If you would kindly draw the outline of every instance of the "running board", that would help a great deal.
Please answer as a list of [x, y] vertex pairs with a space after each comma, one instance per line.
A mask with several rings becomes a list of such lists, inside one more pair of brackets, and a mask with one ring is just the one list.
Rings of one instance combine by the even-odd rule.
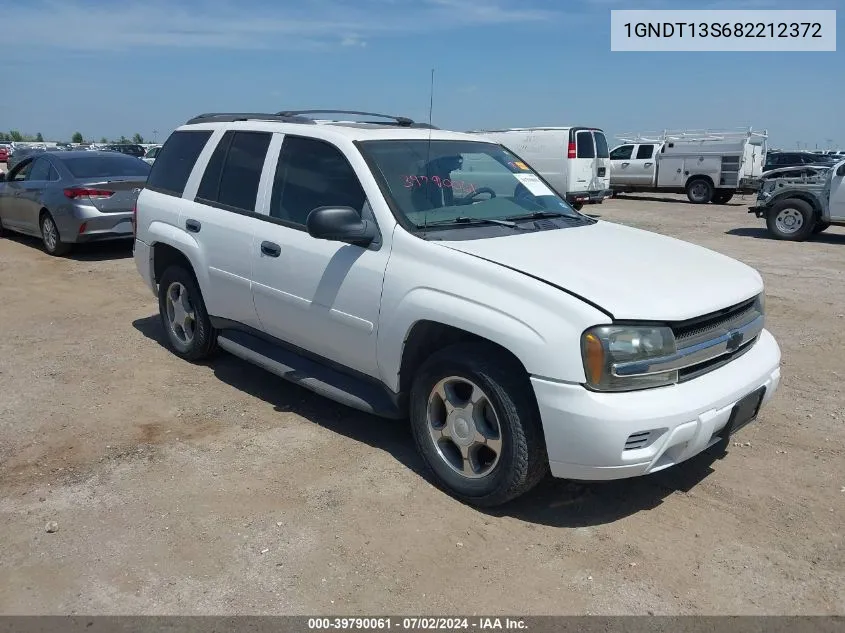
[[327, 398], [355, 409], [383, 417], [397, 419], [407, 417], [400, 410], [392, 394], [388, 389], [368, 380], [357, 378], [300, 355], [294, 352], [250, 334], [234, 330], [223, 330], [218, 336], [218, 343], [221, 348], [242, 359], [258, 366], [282, 378]]

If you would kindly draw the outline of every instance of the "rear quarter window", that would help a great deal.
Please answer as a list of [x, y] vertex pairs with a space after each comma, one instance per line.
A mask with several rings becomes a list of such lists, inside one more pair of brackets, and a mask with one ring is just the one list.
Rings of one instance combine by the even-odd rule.
[[213, 133], [209, 130], [184, 130], [172, 133], [168, 139], [159, 151], [148, 178], [147, 188], [163, 193], [181, 197], [188, 180], [199, 156]]

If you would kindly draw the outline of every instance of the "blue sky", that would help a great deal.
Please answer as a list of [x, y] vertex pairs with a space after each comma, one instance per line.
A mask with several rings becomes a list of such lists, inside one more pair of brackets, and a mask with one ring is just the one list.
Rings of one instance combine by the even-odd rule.
[[845, 52], [820, 53], [630, 53], [609, 51], [610, 9], [740, 9], [836, 9], [840, 39], [845, 12], [842, 0], [641, 0], [546, 0], [169, 0], [32, 0], [0, 7], [4, 43], [0, 69], [4, 91], [0, 127], [67, 140], [76, 129], [89, 138], [130, 136], [137, 131], [150, 140], [157, 129], [159, 141], [190, 116], [207, 111], [268, 111], [314, 107], [372, 110], [428, 119], [430, 69], [435, 68], [434, 123], [445, 128], [581, 124], [602, 127], [610, 136], [620, 132], [685, 127], [767, 127], [772, 144], [794, 148], [798, 140], [813, 148], [830, 140], [845, 149]]

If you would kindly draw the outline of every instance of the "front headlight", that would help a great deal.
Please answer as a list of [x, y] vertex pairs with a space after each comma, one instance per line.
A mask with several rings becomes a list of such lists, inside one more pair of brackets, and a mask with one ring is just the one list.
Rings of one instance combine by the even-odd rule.
[[582, 354], [588, 387], [601, 391], [627, 391], [674, 384], [678, 379], [677, 370], [641, 375], [615, 375], [614, 366], [621, 363], [642, 362], [673, 355], [676, 351], [674, 334], [670, 328], [661, 326], [599, 326], [586, 330], [582, 336]]

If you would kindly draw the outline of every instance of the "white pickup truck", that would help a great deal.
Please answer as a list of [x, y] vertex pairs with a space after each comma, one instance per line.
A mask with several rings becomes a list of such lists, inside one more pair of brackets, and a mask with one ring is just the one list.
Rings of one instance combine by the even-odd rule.
[[139, 273], [158, 301], [163, 336], [173, 353], [192, 361], [209, 357], [218, 347], [326, 397], [373, 414], [409, 421], [419, 452], [440, 486], [465, 502], [486, 506], [501, 504], [529, 490], [546, 475], [581, 480], [603, 480], [646, 475], [678, 464], [714, 445], [727, 445], [729, 436], [754, 419], [779, 386], [780, 349], [765, 325], [763, 281], [755, 269], [723, 255], [676, 239], [591, 218], [572, 209], [531, 167], [500, 145], [467, 134], [431, 129], [396, 116], [385, 123], [315, 120], [301, 111], [270, 114], [209, 114], [196, 117], [172, 133], [158, 155], [136, 206], [134, 257]]
[[756, 192], [763, 169], [766, 151], [766, 133], [749, 131], [740, 132], [687, 131], [679, 132], [665, 132], [661, 134], [639, 134], [631, 137], [621, 136], [626, 142], [610, 150], [610, 186], [614, 193], [643, 192], [686, 193], [691, 202], [699, 204], [709, 203], [725, 204], [737, 193], [751, 193]]
[[749, 212], [766, 219], [768, 230], [773, 237], [784, 240], [802, 241], [825, 230], [832, 225], [845, 226], [845, 159], [831, 166], [813, 165], [772, 170], [764, 176], [755, 204], [749, 208]]

